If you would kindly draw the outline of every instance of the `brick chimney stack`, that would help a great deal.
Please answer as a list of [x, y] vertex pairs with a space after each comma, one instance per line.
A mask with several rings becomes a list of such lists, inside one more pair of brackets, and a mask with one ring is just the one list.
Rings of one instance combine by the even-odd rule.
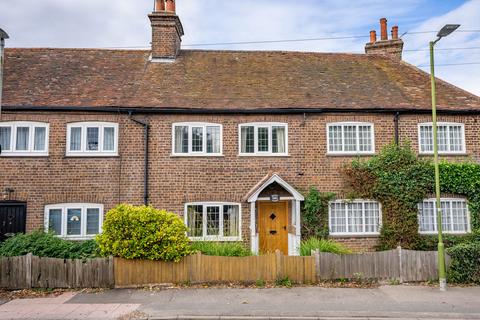
[[381, 37], [377, 42], [376, 31], [374, 30], [370, 32], [370, 42], [366, 44], [365, 49], [366, 54], [375, 54], [386, 55], [398, 60], [402, 60], [402, 55], [404, 43], [402, 39], [399, 38], [398, 33], [398, 26], [394, 26], [391, 31], [392, 39], [388, 39], [387, 24], [387, 19], [383, 17], [380, 21], [380, 27]]
[[184, 34], [183, 27], [179, 18], [176, 14], [176, 7], [175, 0], [155, 0], [155, 4], [154, 11], [149, 16], [152, 28], [152, 52], [151, 54], [153, 62], [163, 62], [174, 61], [180, 52], [181, 46], [181, 38]]

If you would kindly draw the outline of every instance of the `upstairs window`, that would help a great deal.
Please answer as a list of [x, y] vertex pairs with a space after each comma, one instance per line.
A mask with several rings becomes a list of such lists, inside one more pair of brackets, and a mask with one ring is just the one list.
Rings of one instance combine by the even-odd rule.
[[78, 123], [71, 123], [67, 125], [67, 156], [118, 156], [118, 124], [106, 122], [80, 122]]
[[48, 156], [49, 124], [36, 122], [18, 121], [20, 122], [0, 122], [0, 142], [1, 152], [0, 156]]
[[[441, 199], [442, 221], [442, 231], [446, 233], [466, 233], [470, 232], [470, 216], [468, 210], [467, 204], [465, 199]], [[437, 222], [436, 203], [436, 199], [427, 199], [418, 205], [419, 213], [418, 217], [420, 233], [430, 234], [434, 234], [438, 233]]]
[[74, 240], [80, 240], [89, 239], [100, 233], [103, 221], [103, 205], [97, 204], [59, 204], [57, 205], [50, 205], [45, 207], [45, 231], [50, 232], [58, 236]]
[[381, 212], [380, 203], [373, 201], [362, 201], [364, 200], [346, 201], [341, 200], [331, 202], [329, 203], [329, 220], [330, 234], [335, 235], [378, 235], [381, 222]]
[[178, 123], [173, 125], [173, 130], [172, 143], [173, 147], [172, 154], [175, 156], [217, 156], [222, 155], [222, 126], [217, 124], [203, 123]]
[[186, 205], [185, 222], [188, 228], [188, 236], [193, 240], [220, 241], [237, 241], [241, 239], [240, 232], [240, 223], [241, 219], [240, 210], [240, 205], [232, 203], [192, 203]]
[[240, 155], [246, 156], [250, 155], [257, 156], [284, 156], [288, 155], [288, 126], [284, 123], [253, 123], [249, 124], [243, 124], [239, 126], [240, 135], [239, 139], [240, 151]]
[[[454, 123], [441, 123], [437, 123], [437, 128], [438, 150], [440, 154], [462, 154], [466, 152], [465, 143], [464, 124]], [[419, 125], [419, 140], [420, 154], [433, 154], [433, 123], [424, 123]]]
[[374, 135], [374, 128], [373, 124], [367, 123], [346, 122], [344, 123], [336, 123], [328, 124], [327, 127], [328, 154], [374, 154], [375, 150]]

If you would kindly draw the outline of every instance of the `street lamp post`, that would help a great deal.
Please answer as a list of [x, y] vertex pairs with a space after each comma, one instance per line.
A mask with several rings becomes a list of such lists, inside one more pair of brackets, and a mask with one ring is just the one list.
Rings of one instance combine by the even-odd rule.
[[3, 75], [4, 54], [5, 40], [9, 38], [8, 34], [3, 30], [0, 27], [0, 114], [1, 116], [2, 108], [2, 103]]
[[435, 178], [436, 207], [437, 211], [438, 248], [438, 261], [439, 279], [440, 291], [446, 291], [447, 286], [446, 281], [446, 271], [444, 245], [442, 234], [442, 213], [440, 196], [440, 177], [439, 170], [438, 147], [437, 124], [436, 97], [435, 71], [434, 64], [434, 47], [436, 43], [456, 30], [461, 25], [454, 25], [450, 24], [444, 26], [437, 35], [437, 39], [430, 42], [430, 57], [431, 79], [432, 112], [433, 138], [434, 156]]

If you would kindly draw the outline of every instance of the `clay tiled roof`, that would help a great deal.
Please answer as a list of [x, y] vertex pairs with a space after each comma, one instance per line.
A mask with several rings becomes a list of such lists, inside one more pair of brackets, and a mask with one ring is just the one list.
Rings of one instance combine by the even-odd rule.
[[[6, 54], [3, 105], [8, 106], [51, 106], [120, 107], [229, 109], [291, 108], [358, 109], [401, 109], [428, 110], [430, 106], [430, 84], [428, 74], [406, 63], [380, 56], [357, 54], [283, 52], [195, 51], [184, 50], [174, 63], [151, 63], [148, 59], [150, 51], [70, 49], [7, 49]], [[450, 110], [480, 110], [480, 98], [440, 80], [437, 87], [439, 109]]]

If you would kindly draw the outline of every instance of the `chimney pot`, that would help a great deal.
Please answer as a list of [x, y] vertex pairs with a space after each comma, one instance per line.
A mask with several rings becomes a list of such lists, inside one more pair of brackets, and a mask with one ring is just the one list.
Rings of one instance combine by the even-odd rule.
[[155, 12], [160, 12], [165, 11], [165, 0], [155, 0]]
[[376, 32], [377, 31], [374, 30], [370, 31], [370, 43], [375, 43], [377, 41], [377, 37]]
[[398, 40], [399, 36], [398, 35], [398, 26], [394, 26], [393, 28], [392, 26], [392, 39], [394, 40]]
[[383, 41], [388, 40], [387, 27], [387, 20], [386, 18], [382, 18], [381, 20], [380, 18], [381, 34], [381, 40]]
[[166, 11], [175, 13], [176, 11], [175, 4], [175, 0], [166, 0]]

